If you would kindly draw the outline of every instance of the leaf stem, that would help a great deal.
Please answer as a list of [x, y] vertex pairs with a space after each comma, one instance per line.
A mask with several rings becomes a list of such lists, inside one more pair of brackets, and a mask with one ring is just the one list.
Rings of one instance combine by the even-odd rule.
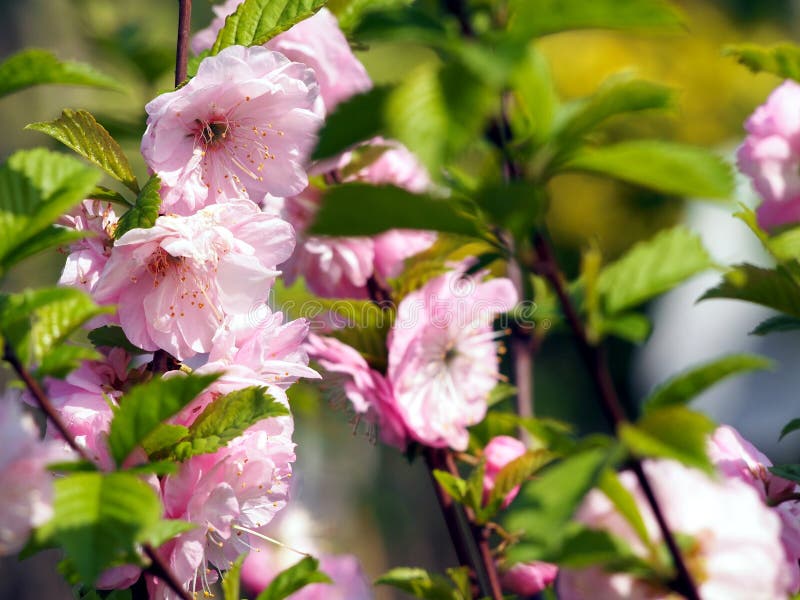
[[175, 81], [175, 87], [179, 86], [185, 81], [187, 76], [188, 54], [188, 50], [191, 22], [192, 0], [179, 0], [179, 6], [178, 30], [176, 56]]

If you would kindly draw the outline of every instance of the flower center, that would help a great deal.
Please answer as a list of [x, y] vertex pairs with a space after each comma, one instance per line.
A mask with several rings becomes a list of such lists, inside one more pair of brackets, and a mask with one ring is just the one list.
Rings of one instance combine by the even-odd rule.
[[199, 136], [204, 146], [208, 147], [221, 143], [227, 136], [229, 129], [229, 123], [226, 121], [222, 121], [202, 122], [199, 120], [195, 121], [201, 126]]

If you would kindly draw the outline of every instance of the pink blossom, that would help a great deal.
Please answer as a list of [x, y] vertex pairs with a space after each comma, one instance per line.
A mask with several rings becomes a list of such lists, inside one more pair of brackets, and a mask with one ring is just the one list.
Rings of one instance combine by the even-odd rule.
[[87, 237], [70, 245], [59, 284], [78, 288], [90, 293], [94, 290], [110, 254], [113, 243], [113, 234], [117, 222], [117, 218], [111, 204], [97, 200], [85, 200], [72, 213], [62, 217], [61, 224], [68, 228], [89, 233]]
[[[486, 462], [483, 484], [484, 492], [484, 499], [486, 499], [494, 488], [496, 479], [501, 470], [509, 463], [525, 454], [527, 449], [524, 443], [517, 439], [510, 436], [496, 436], [490, 440], [484, 449], [484, 455]], [[507, 507], [518, 494], [520, 486], [516, 486], [506, 497], [502, 503], [503, 508]]]
[[338, 375], [346, 397], [351, 402], [355, 412], [363, 417], [366, 422], [378, 425], [381, 440], [385, 443], [404, 450], [408, 441], [408, 434], [402, 419], [397, 410], [391, 385], [384, 376], [370, 367], [366, 361], [356, 350], [334, 338], [313, 335], [309, 336], [307, 347], [309, 353], [327, 372], [326, 380], [333, 383]]
[[759, 226], [769, 229], [782, 225], [800, 221], [800, 110], [800, 85], [788, 79], [771, 93], [765, 104], [757, 108], [745, 124], [748, 135], [737, 153], [737, 162], [739, 169], [753, 180], [753, 185], [763, 200], [757, 211]]
[[208, 204], [242, 197], [260, 201], [266, 193], [281, 196], [297, 194], [307, 186], [305, 163], [315, 142], [322, 112], [313, 71], [298, 63], [291, 62], [281, 54], [258, 47], [232, 46], [201, 62], [196, 76], [180, 89], [160, 95], [147, 105], [147, 128], [142, 141], [142, 153], [150, 169], [161, 177], [163, 208], [170, 212], [189, 214]]
[[548, 563], [535, 561], [535, 562], [517, 564], [513, 566], [502, 575], [501, 582], [504, 589], [515, 594], [525, 597], [535, 595], [543, 590], [554, 582], [558, 573], [558, 566]]
[[739, 479], [757, 491], [764, 502], [776, 505], [772, 508], [781, 519], [783, 524], [781, 539], [792, 574], [793, 582], [791, 587], [794, 592], [800, 590], [800, 567], [797, 563], [800, 559], [800, 503], [790, 498], [799, 491], [795, 483], [774, 475], [768, 469], [773, 463], [733, 428], [728, 426], [720, 426], [709, 439], [708, 452], [710, 458], [717, 468], [725, 477]]
[[0, 555], [14, 554], [24, 546], [32, 529], [46, 523], [53, 515], [52, 502], [53, 496], [52, 475], [45, 467], [50, 463], [64, 460], [69, 456], [61, 444], [53, 442], [43, 442], [39, 440], [38, 430], [30, 415], [22, 411], [17, 397], [7, 394], [0, 401], [0, 439], [2, 443], [0, 450]]
[[499, 380], [497, 332], [491, 327], [495, 316], [512, 308], [517, 303], [517, 294], [510, 280], [503, 278], [480, 282], [477, 277], [466, 277], [460, 269], [432, 279], [423, 288], [406, 296], [398, 306], [397, 316], [388, 338], [389, 359], [388, 376], [394, 391], [395, 406], [413, 438], [425, 445], [465, 450], [468, 442], [467, 427], [482, 421], [487, 409], [487, 396]]
[[[354, 95], [367, 91], [372, 85], [364, 67], [351, 51], [349, 43], [341, 31], [335, 16], [324, 7], [313, 16], [298, 23], [265, 44], [266, 48], [283, 54], [292, 61], [306, 65], [312, 69], [319, 83], [320, 93], [328, 111], [332, 111], [336, 105]], [[228, 0], [224, 4], [214, 7], [215, 18], [209, 27], [197, 33], [192, 40], [192, 48], [196, 54], [211, 48], [226, 17], [234, 12], [242, 0]]]
[[212, 341], [228, 316], [245, 315], [263, 303], [276, 276], [276, 265], [286, 260], [295, 246], [292, 227], [286, 222], [263, 213], [252, 202], [242, 200], [209, 206], [191, 216], [161, 216], [153, 228], [130, 230], [117, 241], [95, 292], [95, 298], [99, 303], [117, 304], [120, 323], [130, 342], [146, 350], [165, 349], [180, 360], [212, 349]]
[[[693, 544], [683, 555], [698, 587], [699, 595], [705, 600], [727, 600], [734, 598], [785, 599], [790, 589], [791, 573], [780, 544], [781, 522], [774, 512], [767, 508], [753, 489], [741, 481], [730, 479], [715, 481], [702, 473], [671, 461], [649, 461], [644, 463], [645, 470], [671, 529], [678, 534], [692, 536]], [[599, 600], [650, 600], [672, 598], [672, 593], [662, 583], [637, 579], [628, 573], [609, 574], [597, 566], [584, 569], [561, 569], [557, 584], [560, 599], [581, 600], [588, 598]], [[576, 516], [578, 521], [594, 529], [606, 530], [628, 543], [634, 552], [647, 560], [647, 550], [625, 518], [620, 515], [605, 495], [595, 489], [586, 497]], [[621, 483], [633, 494], [644, 520], [650, 539], [657, 543], [662, 542], [659, 529], [632, 472], [625, 472], [620, 475]]]

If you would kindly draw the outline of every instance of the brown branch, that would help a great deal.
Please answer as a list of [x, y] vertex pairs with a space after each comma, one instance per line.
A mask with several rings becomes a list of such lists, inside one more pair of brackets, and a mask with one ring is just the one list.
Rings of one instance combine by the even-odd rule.
[[162, 558], [150, 544], [145, 544], [143, 547], [145, 553], [151, 561], [151, 565], [148, 569], [153, 575], [163, 580], [167, 585], [174, 592], [183, 600], [193, 600], [193, 598], [187, 590], [183, 588]]
[[192, 0], [179, 0], [178, 34], [177, 39], [175, 79], [175, 87], [179, 86], [186, 80], [187, 74], [189, 40], [191, 24], [191, 20]]

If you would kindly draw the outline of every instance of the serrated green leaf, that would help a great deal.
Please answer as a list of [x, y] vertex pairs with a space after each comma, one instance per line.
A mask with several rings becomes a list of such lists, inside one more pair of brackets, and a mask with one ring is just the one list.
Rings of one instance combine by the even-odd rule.
[[[475, 220], [457, 208], [451, 201], [438, 199], [425, 195], [412, 193], [400, 188], [384, 185], [378, 186], [359, 183], [350, 183], [333, 187], [327, 190], [309, 233], [316, 235], [347, 236], [373, 235], [392, 229], [422, 229], [441, 231], [479, 237], [482, 230]], [[367, 205], [370, 210], [363, 210]]]
[[239, 436], [248, 428], [263, 419], [274, 417], [286, 416], [290, 414], [288, 408], [268, 394], [266, 388], [250, 387], [235, 391], [216, 399], [206, 407], [189, 428], [188, 436], [172, 448], [170, 455], [181, 462], [199, 454], [213, 453], [233, 439]]
[[49, 51], [37, 49], [27, 49], [11, 56], [0, 64], [0, 97], [32, 86], [44, 84], [62, 84], [86, 86], [120, 91], [121, 87], [118, 81], [99, 72], [86, 64], [70, 61], [61, 61]]
[[161, 476], [170, 475], [176, 473], [178, 470], [179, 465], [171, 461], [157, 461], [155, 462], [143, 463], [124, 469], [125, 472], [140, 475], [150, 475], [152, 474]]
[[588, 3], [583, 0], [512, 0], [509, 4], [511, 12], [511, 21], [509, 27], [511, 35], [524, 40], [534, 37], [576, 29], [611, 29], [660, 30], [673, 31], [680, 30], [684, 23], [683, 17], [674, 6], [663, 0], [594, 0]]
[[181, 425], [166, 424], [162, 423], [143, 439], [141, 443], [142, 447], [148, 456], [152, 457], [175, 446], [179, 442], [185, 438], [189, 433], [188, 427]]
[[516, 502], [514, 510], [510, 511], [505, 521], [506, 529], [511, 532], [521, 532], [523, 544], [546, 550], [559, 548], [565, 540], [565, 528], [585, 496], [596, 484], [605, 468], [609, 467], [613, 454], [604, 448], [593, 448], [572, 455], [560, 462], [543, 470], [536, 479], [523, 486]]
[[101, 174], [71, 157], [41, 149], [16, 152], [0, 168], [0, 275], [13, 264], [44, 247], [44, 242], [64, 240], [59, 233], [53, 231], [52, 224], [67, 210], [87, 197], [99, 179]]
[[711, 473], [713, 469], [706, 452], [707, 437], [717, 427], [709, 418], [702, 414], [690, 411], [682, 406], [669, 406], [646, 413], [636, 424], [624, 423], [618, 429], [620, 439], [633, 454], [640, 457], [651, 457], [675, 459], [691, 467], [699, 468]]
[[653, 140], [634, 140], [597, 148], [581, 150], [571, 155], [560, 168], [567, 171], [581, 171], [617, 179], [665, 193], [696, 198], [712, 198], [727, 199], [733, 195], [734, 179], [730, 165], [716, 155], [702, 148], [669, 142]]
[[785, 465], [775, 465], [771, 467], [768, 467], [768, 470], [775, 475], [784, 479], [800, 483], [800, 464], [787, 464]]
[[81, 110], [64, 109], [60, 118], [53, 121], [28, 124], [25, 129], [35, 130], [55, 138], [121, 182], [135, 193], [139, 192], [137, 180], [122, 149], [103, 126], [99, 124], [91, 113]]
[[559, 144], [571, 144], [579, 141], [587, 134], [611, 117], [626, 113], [657, 109], [666, 109], [674, 106], [674, 91], [669, 87], [653, 82], [637, 79], [624, 75], [617, 75], [605, 80], [593, 95], [573, 101], [573, 102], [564, 106], [558, 115], [554, 134]]
[[425, 600], [461, 600], [457, 591], [447, 579], [437, 574], [432, 574], [421, 568], [400, 567], [392, 569], [375, 580], [374, 585], [386, 585], [396, 588]]
[[768, 47], [752, 44], [731, 45], [724, 48], [723, 53], [728, 56], [732, 56], [741, 64], [745, 66], [755, 73], [764, 72], [776, 75], [782, 79], [793, 79], [800, 82], [800, 47], [794, 44], [783, 43]]
[[155, 548], [157, 548], [178, 535], [196, 528], [196, 524], [182, 520], [172, 519], [162, 519], [151, 524], [139, 534], [139, 540], [143, 543], [149, 544]]
[[121, 327], [117, 326], [102, 326], [89, 332], [88, 337], [89, 341], [96, 347], [107, 347], [112, 348], [117, 347], [123, 349], [130, 354], [140, 354], [145, 353], [145, 351], [133, 345], [127, 338]]
[[92, 232], [69, 229], [56, 225], [51, 225], [33, 236], [27, 239], [15, 248], [13, 255], [13, 262], [16, 263], [45, 250], [58, 247], [66, 247], [74, 242], [85, 238], [92, 235]]
[[468, 488], [467, 483], [464, 479], [455, 476], [445, 471], [436, 469], [432, 472], [434, 477], [443, 490], [455, 501], [459, 503], [464, 503], [467, 497]]
[[177, 376], [167, 379], [156, 379], [133, 388], [123, 397], [111, 423], [108, 441], [111, 454], [117, 465], [121, 465], [132, 451], [166, 419], [176, 414], [213, 382], [217, 379], [218, 375], [204, 375], [202, 376]]
[[795, 431], [800, 430], [800, 417], [792, 420], [784, 426], [779, 436], [779, 440], [781, 440], [787, 435]]
[[234, 561], [223, 577], [221, 586], [224, 600], [241, 600], [240, 583], [241, 572], [242, 566], [247, 554], [243, 554]]
[[311, 557], [307, 557], [278, 574], [268, 587], [257, 596], [256, 600], [282, 600], [309, 584], [318, 583], [332, 583], [331, 579], [319, 570], [319, 561]]
[[522, 484], [541, 468], [552, 460], [556, 455], [544, 449], [529, 450], [529, 451], [504, 466], [495, 477], [494, 487], [490, 495], [488, 505], [496, 505], [495, 511], [500, 506], [508, 494], [516, 487]]
[[618, 313], [636, 306], [668, 290], [694, 275], [711, 267], [712, 262], [699, 237], [681, 225], [661, 232], [651, 239], [637, 244], [622, 257], [602, 270], [598, 280], [598, 289], [603, 298], [606, 311], [611, 314]]
[[391, 92], [391, 88], [387, 86], [377, 86], [364, 93], [356, 95], [339, 104], [332, 113], [328, 115], [320, 132], [318, 142], [313, 154], [313, 159], [317, 160], [334, 156], [356, 144], [373, 138], [381, 133], [384, 129], [385, 120], [384, 115], [385, 105]]
[[158, 175], [153, 175], [143, 187], [141, 191], [138, 195], [134, 205], [120, 217], [114, 235], [115, 239], [119, 239], [125, 233], [136, 228], [149, 228], [153, 226], [158, 218], [161, 205], [160, 188], [162, 184]]
[[80, 346], [66, 345], [61, 345], [52, 349], [44, 355], [36, 370], [35, 374], [38, 379], [47, 376], [59, 378], [63, 378], [72, 371], [78, 368], [83, 361], [100, 360], [103, 358], [95, 349]]
[[54, 520], [54, 535], [77, 570], [85, 584], [91, 586], [99, 574], [110, 566], [136, 560], [136, 545], [142, 541], [142, 535], [160, 519], [161, 505], [153, 489], [134, 475], [123, 473], [96, 473], [76, 473], [55, 480]]
[[223, 49], [233, 45], [251, 46], [264, 44], [276, 35], [288, 29], [293, 25], [313, 15], [325, 4], [327, 0], [245, 0], [238, 7], [235, 12], [227, 17], [224, 25], [219, 32], [211, 51], [213, 56]]
[[721, 298], [745, 301], [769, 307], [794, 317], [800, 318], [800, 288], [784, 268], [780, 267], [773, 269], [764, 268], [745, 263], [734, 267], [726, 273], [722, 282], [715, 287], [705, 292], [699, 300]]
[[93, 199], [110, 202], [123, 205], [127, 208], [133, 206], [133, 203], [123, 196], [118, 192], [102, 186], [96, 186], [94, 190], [88, 195], [88, 199]]
[[765, 357], [747, 354], [734, 354], [707, 362], [671, 378], [654, 389], [652, 393], [644, 400], [642, 407], [645, 412], [656, 410], [669, 406], [678, 406], [686, 404], [700, 394], [720, 381], [730, 376], [750, 371], [768, 369], [774, 367], [773, 362]]

